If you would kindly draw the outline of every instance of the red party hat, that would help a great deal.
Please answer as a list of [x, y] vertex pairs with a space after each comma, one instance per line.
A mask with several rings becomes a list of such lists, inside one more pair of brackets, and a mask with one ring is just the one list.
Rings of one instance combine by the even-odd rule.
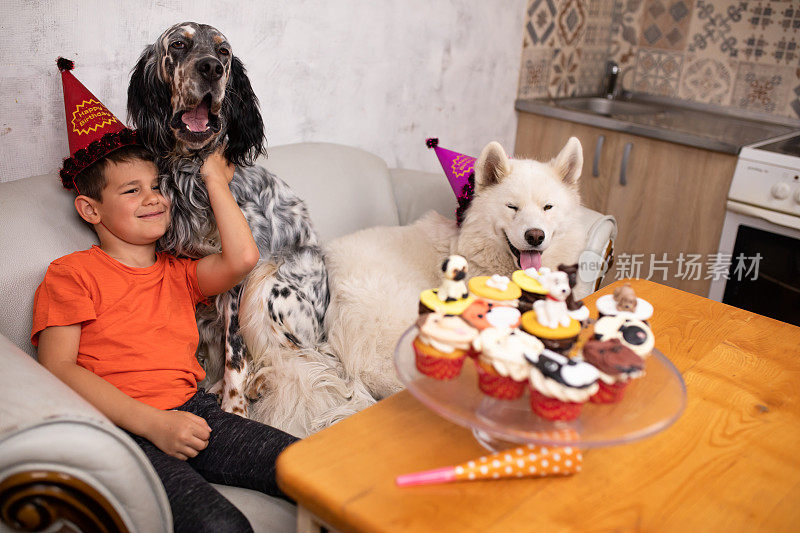
[[456, 221], [460, 227], [466, 208], [468, 207], [473, 195], [474, 185], [474, 178], [472, 178], [476, 158], [438, 147], [438, 138], [430, 138], [425, 141], [428, 148], [433, 148], [446, 175], [459, 204], [456, 214]]
[[58, 58], [57, 65], [61, 72], [64, 98], [67, 130], [71, 157], [65, 159], [60, 174], [63, 186], [68, 189], [76, 189], [74, 179], [83, 170], [109, 153], [124, 146], [138, 144], [136, 132], [127, 128], [79, 81], [71, 73], [75, 63], [63, 58]]

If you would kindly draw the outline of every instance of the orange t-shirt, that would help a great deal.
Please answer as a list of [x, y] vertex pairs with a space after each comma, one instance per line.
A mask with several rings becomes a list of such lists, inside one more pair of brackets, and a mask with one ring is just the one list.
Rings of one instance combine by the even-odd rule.
[[144, 268], [132, 268], [117, 261], [94, 245], [91, 249], [73, 253], [52, 262], [34, 297], [34, 312], [31, 342], [38, 347], [38, 334], [47, 327], [81, 324], [81, 333], [77, 359], [77, 364], [103, 378], [128, 395], [156, 408], [171, 409], [184, 403], [197, 391], [197, 383], [206, 376], [195, 356], [199, 338], [195, 317], [195, 305], [205, 298], [198, 287], [195, 261], [177, 258], [160, 252], [154, 265]]

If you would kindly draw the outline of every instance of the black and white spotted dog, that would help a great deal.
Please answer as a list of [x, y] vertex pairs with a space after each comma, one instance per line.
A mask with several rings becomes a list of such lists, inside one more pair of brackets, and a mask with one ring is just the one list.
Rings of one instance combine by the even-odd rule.
[[[198, 172], [205, 157], [221, 144], [236, 169], [230, 188], [249, 223], [261, 255], [260, 263], [242, 284], [216, 298], [216, 305], [199, 310], [198, 321], [209, 376], [224, 374], [214, 389], [221, 394], [222, 409], [250, 417], [302, 436], [363, 408], [369, 396], [346, 382], [338, 358], [317, 350], [324, 337], [322, 322], [329, 298], [326, 269], [305, 205], [284, 182], [253, 162], [265, 151], [264, 128], [257, 100], [240, 59], [234, 56], [224, 35], [211, 26], [189, 22], [174, 25], [145, 49], [131, 75], [128, 96], [128, 114], [146, 146], [156, 153], [163, 175], [162, 190], [172, 203], [172, 224], [158, 247], [182, 256], [197, 258], [219, 251], [218, 234], [204, 183]], [[219, 369], [224, 351], [224, 372]], [[247, 351], [253, 367], [248, 369]]]

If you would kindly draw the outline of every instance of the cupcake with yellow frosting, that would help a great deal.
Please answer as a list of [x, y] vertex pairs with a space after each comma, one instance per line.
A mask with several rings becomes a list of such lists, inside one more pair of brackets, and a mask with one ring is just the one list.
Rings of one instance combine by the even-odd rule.
[[564, 326], [559, 325], [554, 328], [547, 327], [538, 321], [535, 311], [529, 311], [522, 314], [521, 319], [521, 328], [526, 332], [540, 339], [546, 348], [558, 353], [567, 354], [574, 345], [581, 330], [581, 324], [577, 320], [570, 318], [568, 325]]
[[468, 264], [465, 258], [459, 255], [451, 255], [441, 264], [442, 278], [440, 286], [435, 289], [430, 289], [422, 292], [420, 296], [419, 313], [421, 315], [434, 311], [450, 315], [459, 315], [471, 304], [474, 299], [469, 293], [467, 286]]
[[535, 269], [529, 269], [527, 270], [518, 270], [512, 273], [512, 280], [521, 290], [521, 295], [519, 301], [519, 307], [521, 312], [531, 311], [534, 301], [545, 299], [548, 292], [537, 278], [533, 274], [537, 273]]
[[455, 378], [460, 374], [465, 358], [478, 331], [470, 326], [458, 316], [448, 316], [435, 312], [422, 315], [417, 322], [419, 333], [412, 343], [416, 356], [415, 361], [417, 369], [423, 374], [437, 379], [444, 380]]
[[459, 315], [475, 301], [475, 297], [471, 295], [461, 299], [450, 301], [443, 301], [438, 296], [438, 289], [429, 289], [421, 292], [419, 303], [419, 314], [424, 315], [433, 312], [437, 312], [447, 315]]
[[486, 328], [473, 341], [473, 348], [479, 355], [476, 363], [479, 381], [478, 386], [481, 391], [494, 398], [512, 400], [522, 396], [530, 375], [529, 358], [537, 358], [544, 348], [543, 344], [536, 338], [518, 329], [498, 328]]
[[470, 294], [495, 305], [502, 306], [517, 307], [521, 291], [519, 287], [507, 277], [496, 274], [492, 276], [477, 276], [470, 279], [468, 283]]

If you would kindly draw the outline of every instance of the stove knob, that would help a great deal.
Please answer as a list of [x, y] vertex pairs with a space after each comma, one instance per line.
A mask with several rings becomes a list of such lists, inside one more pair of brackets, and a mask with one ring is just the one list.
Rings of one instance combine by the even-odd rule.
[[771, 189], [771, 193], [773, 197], [779, 200], [786, 199], [790, 194], [790, 186], [786, 183], [780, 182], [774, 184]]

